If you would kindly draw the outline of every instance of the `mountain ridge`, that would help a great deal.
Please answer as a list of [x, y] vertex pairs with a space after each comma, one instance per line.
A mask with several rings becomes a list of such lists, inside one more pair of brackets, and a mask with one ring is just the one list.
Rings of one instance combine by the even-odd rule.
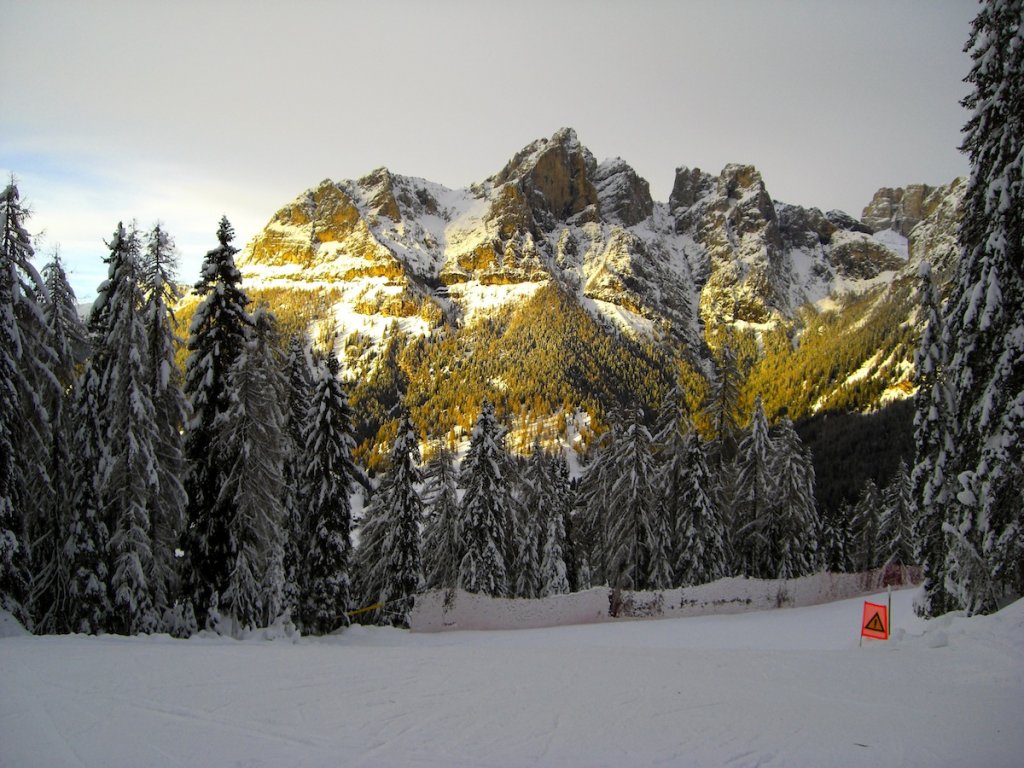
[[[252, 291], [326, 296], [327, 312], [309, 324], [312, 336], [332, 326], [343, 342], [339, 350], [350, 379], [366, 380], [394, 338], [431, 345], [518, 311], [545, 285], [555, 285], [609, 331], [661, 349], [668, 359], [680, 359], [707, 382], [715, 376], [714, 350], [723, 343], [752, 345], [748, 381], [769, 363], [766, 335], [784, 333], [793, 349], [771, 342], [782, 357], [769, 362], [799, 368], [802, 337], [819, 319], [836, 334], [857, 336], [857, 324], [874, 329], [882, 312], [886, 330], [874, 332], [870, 340], [890, 347], [864, 350], [863, 360], [846, 359], [820, 381], [804, 382], [816, 395], [804, 407], [809, 414], [840, 402], [864, 411], [909, 393], [907, 364], [912, 364], [913, 282], [919, 260], [933, 260], [941, 277], [955, 261], [958, 212], [963, 180], [941, 187], [882, 188], [866, 206], [863, 218], [775, 201], [756, 166], [730, 163], [717, 175], [680, 165], [668, 202], [654, 201], [647, 183], [621, 157], [598, 161], [569, 127], [526, 145], [489, 178], [460, 190], [379, 168], [357, 180], [322, 181], [279, 209], [238, 258], [245, 283]], [[864, 379], [880, 381], [855, 398], [835, 395]], [[580, 403], [599, 387], [578, 382]], [[849, 312], [851, 328], [828, 314]], [[639, 399], [652, 405], [661, 391], [644, 393]]]

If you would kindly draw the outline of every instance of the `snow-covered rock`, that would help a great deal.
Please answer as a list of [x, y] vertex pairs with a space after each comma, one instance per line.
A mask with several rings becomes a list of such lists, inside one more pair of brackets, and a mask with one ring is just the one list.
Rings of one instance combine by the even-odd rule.
[[427, 336], [442, 328], [458, 328], [533, 296], [539, 287], [555, 281], [594, 315], [624, 333], [671, 339], [699, 358], [703, 348], [702, 324], [756, 326], [792, 321], [801, 305], [840, 306], [839, 298], [885, 287], [927, 257], [943, 269], [955, 258], [956, 227], [963, 182], [937, 188], [920, 185], [878, 191], [861, 222], [846, 213], [789, 205], [773, 199], [759, 171], [752, 165], [729, 164], [716, 177], [693, 168], [679, 167], [668, 203], [653, 201], [647, 182], [620, 158], [598, 162], [570, 128], [528, 144], [490, 178], [458, 191], [381, 168], [358, 180], [323, 181], [280, 209], [238, 258], [246, 286], [314, 293], [330, 290], [333, 320], [342, 336], [357, 332], [375, 348], [395, 326], [411, 336]]

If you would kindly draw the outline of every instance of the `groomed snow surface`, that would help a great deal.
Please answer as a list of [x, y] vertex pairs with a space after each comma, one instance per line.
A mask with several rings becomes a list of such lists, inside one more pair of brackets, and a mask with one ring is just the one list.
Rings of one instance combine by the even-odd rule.
[[[355, 627], [329, 638], [231, 640], [207, 635], [180, 642], [166, 637], [31, 637], [0, 621], [0, 680], [0, 765], [7, 766], [563, 766], [1021, 766], [1024, 760], [1024, 600], [990, 617], [946, 617], [926, 622], [912, 615], [913, 589], [893, 593], [893, 640], [857, 643], [863, 598], [813, 606], [736, 614], [501, 631], [413, 633], [392, 629]], [[885, 592], [867, 599], [885, 603]]]

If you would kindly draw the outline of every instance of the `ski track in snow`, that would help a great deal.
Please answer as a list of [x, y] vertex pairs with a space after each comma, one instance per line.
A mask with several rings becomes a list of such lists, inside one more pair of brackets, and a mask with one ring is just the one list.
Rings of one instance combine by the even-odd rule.
[[926, 622], [912, 615], [913, 590], [893, 593], [893, 640], [857, 642], [862, 600], [762, 612], [526, 630], [415, 634], [392, 629], [355, 627], [329, 638], [232, 641], [224, 638], [33, 637], [19, 634], [0, 639], [0, 766], [612, 766], [1020, 766], [1024, 752], [1024, 601], [992, 617], [946, 617]]

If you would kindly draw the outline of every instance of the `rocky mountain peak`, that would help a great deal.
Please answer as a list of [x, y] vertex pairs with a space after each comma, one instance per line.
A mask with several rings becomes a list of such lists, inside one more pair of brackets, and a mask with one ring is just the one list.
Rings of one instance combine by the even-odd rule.
[[709, 174], [703, 172], [698, 168], [691, 169], [684, 166], [677, 168], [673, 187], [669, 200], [669, 209], [674, 213], [687, 209], [694, 205], [698, 199], [704, 197], [713, 191], [715, 182], [714, 177]]
[[626, 226], [634, 226], [650, 216], [654, 208], [654, 202], [651, 196], [648, 182], [639, 176], [632, 168], [619, 157], [602, 163], [597, 167], [594, 179], [594, 184], [597, 190], [601, 214], [604, 219]]
[[[754, 166], [742, 164], [730, 164], [725, 166], [719, 176], [717, 183], [719, 196], [724, 198], [738, 208], [757, 212], [753, 218], [762, 218], [767, 221], [774, 222], [776, 218], [773, 202], [760, 173]], [[744, 215], [733, 215], [737, 222], [742, 221]]]
[[862, 213], [862, 222], [874, 232], [891, 229], [908, 238], [915, 226], [930, 215], [938, 206], [945, 196], [946, 186], [935, 187], [924, 184], [913, 184], [900, 188], [880, 187]]
[[387, 168], [382, 167], [373, 171], [356, 182], [366, 197], [369, 211], [374, 215], [385, 216], [395, 222], [401, 221], [401, 213], [395, 195], [395, 178]]
[[548, 232], [556, 224], [582, 212], [590, 206], [598, 206], [598, 196], [593, 180], [597, 165], [595, 158], [579, 141], [573, 128], [562, 128], [550, 138], [535, 141], [516, 154], [491, 181], [495, 187], [506, 184], [514, 184], [533, 212], [538, 224]]

